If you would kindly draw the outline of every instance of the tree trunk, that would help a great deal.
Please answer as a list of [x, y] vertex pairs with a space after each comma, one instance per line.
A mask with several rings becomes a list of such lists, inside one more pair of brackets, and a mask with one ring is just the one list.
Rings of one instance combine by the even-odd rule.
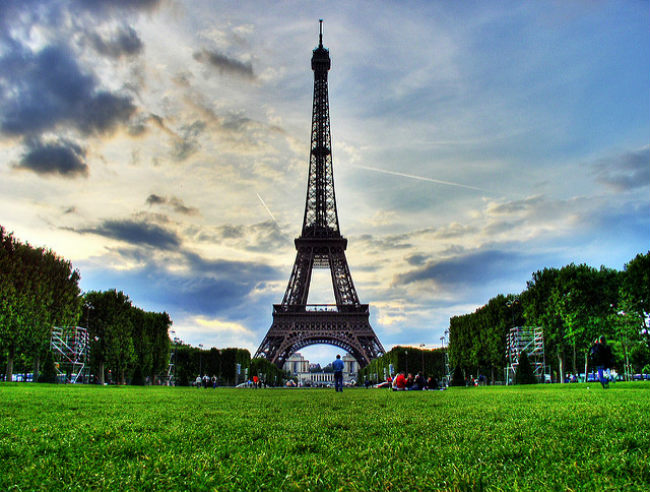
[[572, 366], [573, 374], [576, 375], [577, 373], [577, 368], [576, 353], [576, 349], [575, 342], [572, 347], [573, 351], [572, 356]]
[[105, 372], [105, 365], [103, 361], [100, 361], [98, 365], [98, 369], [99, 375], [98, 373], [99, 379], [99, 384], [103, 386], [105, 383], [104, 370]]
[[559, 353], [558, 356], [559, 371], [560, 379], [560, 383], [564, 383], [564, 378], [563, 361], [562, 357]]
[[40, 371], [40, 355], [36, 354], [34, 358], [33, 383], [34, 382], [38, 382], [39, 375]]
[[13, 378], [13, 369], [15, 354], [15, 345], [11, 344], [9, 347], [7, 361], [6, 377], [6, 381], [11, 382]]
[[588, 350], [585, 354], [585, 382], [589, 381], [588, 380], [588, 357], [589, 353]]

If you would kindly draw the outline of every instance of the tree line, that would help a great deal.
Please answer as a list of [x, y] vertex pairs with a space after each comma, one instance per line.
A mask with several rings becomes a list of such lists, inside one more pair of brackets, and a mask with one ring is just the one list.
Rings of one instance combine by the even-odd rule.
[[446, 349], [442, 348], [434, 349], [433, 350], [413, 347], [396, 346], [382, 356], [372, 360], [368, 365], [358, 371], [358, 384], [363, 384], [367, 381], [374, 384], [385, 381], [392, 368], [392, 375], [402, 372], [406, 374], [411, 373], [415, 374], [421, 371], [425, 378], [432, 377], [440, 381], [446, 375], [445, 356]]
[[169, 337], [172, 321], [167, 313], [148, 312], [134, 305], [126, 293], [116, 290], [81, 292], [79, 287], [80, 273], [70, 263], [49, 249], [32, 247], [29, 243], [22, 243], [0, 225], [0, 364], [5, 367], [5, 379], [10, 382], [17, 368], [23, 373], [33, 371], [33, 381], [39, 380], [42, 360], [50, 367], [45, 381], [55, 381], [54, 363], [50, 346], [52, 328], [81, 325], [87, 328], [89, 336], [89, 368], [94, 382], [101, 383], [138, 384], [167, 382], [168, 369], [178, 385], [190, 385], [199, 374], [218, 377], [220, 384], [232, 385], [244, 381], [246, 376], [261, 375], [268, 384], [281, 384], [286, 374], [265, 359], [252, 359], [248, 350], [236, 348], [202, 350], [179, 341], [173, 344]]
[[451, 317], [449, 331], [449, 354], [451, 366], [465, 376], [482, 374], [489, 375], [492, 380], [501, 379], [506, 363], [506, 338], [510, 329], [515, 326], [541, 327], [544, 333], [545, 359], [555, 380], [562, 380], [566, 372], [583, 373], [588, 357], [588, 352], [595, 338], [604, 334], [610, 342], [620, 372], [650, 372], [650, 333], [647, 328], [650, 314], [650, 252], [637, 255], [620, 271], [603, 267], [597, 269], [584, 264], [572, 264], [559, 268], [545, 268], [534, 273], [525, 290], [519, 294], [497, 295], [473, 313]]
[[133, 305], [128, 296], [121, 291], [108, 290], [103, 292], [93, 291], [88, 292], [82, 297], [90, 340], [90, 370], [98, 383], [104, 384], [110, 375], [111, 382], [124, 384], [128, 381], [134, 384], [144, 384], [146, 380], [155, 384], [161, 376], [166, 376], [169, 362], [170, 342], [168, 332], [172, 322], [167, 313], [147, 312]]
[[38, 376], [41, 361], [49, 349], [51, 328], [56, 325], [62, 326], [75, 324], [80, 314], [81, 304], [80, 290], [78, 284], [80, 277], [79, 272], [73, 268], [71, 263], [45, 248], [36, 248], [27, 243], [22, 243], [0, 226], [0, 348], [6, 362], [6, 377], [10, 382], [14, 371], [14, 364], [17, 359], [27, 358], [33, 363], [35, 380]]
[[286, 377], [286, 373], [265, 359], [257, 358], [251, 359], [250, 353], [247, 349], [235, 348], [218, 349], [213, 347], [209, 349], [197, 348], [177, 340], [172, 348], [172, 355], [171, 359], [173, 366], [174, 384], [182, 386], [192, 385], [197, 376], [215, 377], [219, 385], [225, 385], [232, 386], [246, 381], [256, 375], [267, 384], [271, 386], [281, 385]]

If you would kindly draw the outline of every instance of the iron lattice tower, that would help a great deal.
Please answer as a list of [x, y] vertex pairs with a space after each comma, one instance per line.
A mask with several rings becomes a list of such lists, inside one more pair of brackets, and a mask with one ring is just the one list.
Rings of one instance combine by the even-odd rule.
[[[386, 353], [369, 322], [369, 306], [360, 302], [352, 280], [345, 254], [347, 240], [340, 234], [334, 187], [327, 79], [331, 63], [329, 52], [322, 44], [322, 20], [320, 20], [319, 46], [314, 49], [311, 64], [314, 75], [314, 90], [311, 135], [310, 162], [306, 201], [302, 232], [295, 242], [297, 253], [286, 291], [281, 303], [273, 306], [273, 322], [254, 357], [263, 357], [281, 368], [288, 357], [305, 346], [317, 344], [328, 344], [338, 346], [350, 353], [362, 367], [366, 366], [371, 360]], [[312, 272], [314, 268], [330, 269], [335, 301], [334, 305], [323, 305], [307, 304]]]

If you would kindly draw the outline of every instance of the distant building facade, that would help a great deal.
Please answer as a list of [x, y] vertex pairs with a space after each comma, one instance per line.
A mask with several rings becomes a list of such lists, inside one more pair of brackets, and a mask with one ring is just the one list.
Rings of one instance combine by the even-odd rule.
[[[320, 368], [319, 364], [310, 364], [301, 353], [297, 352], [288, 357], [283, 366], [283, 370], [288, 372], [292, 378], [296, 379], [299, 385], [308, 386], [317, 386], [330, 385], [334, 383], [334, 377], [333, 372], [310, 372], [317, 367]], [[356, 382], [358, 373], [359, 365], [357, 361], [350, 354], [346, 353], [342, 358], [344, 363], [343, 378], [344, 382]]]

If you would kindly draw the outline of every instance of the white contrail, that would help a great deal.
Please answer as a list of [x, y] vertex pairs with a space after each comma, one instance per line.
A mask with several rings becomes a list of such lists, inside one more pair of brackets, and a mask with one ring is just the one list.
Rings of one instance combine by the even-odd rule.
[[490, 191], [477, 187], [462, 184], [458, 183], [440, 180], [419, 176], [403, 173], [392, 171], [361, 165], [350, 164], [352, 165], [350, 166], [377, 172], [391, 175], [409, 178], [424, 181], [451, 186], [461, 187], [463, 188], [490, 193]]
[[261, 196], [260, 197], [259, 193], [256, 193], [257, 196], [260, 201], [265, 209], [268, 213], [272, 219], [276, 224], [279, 228], [279, 225], [268, 207], [265, 203]]

